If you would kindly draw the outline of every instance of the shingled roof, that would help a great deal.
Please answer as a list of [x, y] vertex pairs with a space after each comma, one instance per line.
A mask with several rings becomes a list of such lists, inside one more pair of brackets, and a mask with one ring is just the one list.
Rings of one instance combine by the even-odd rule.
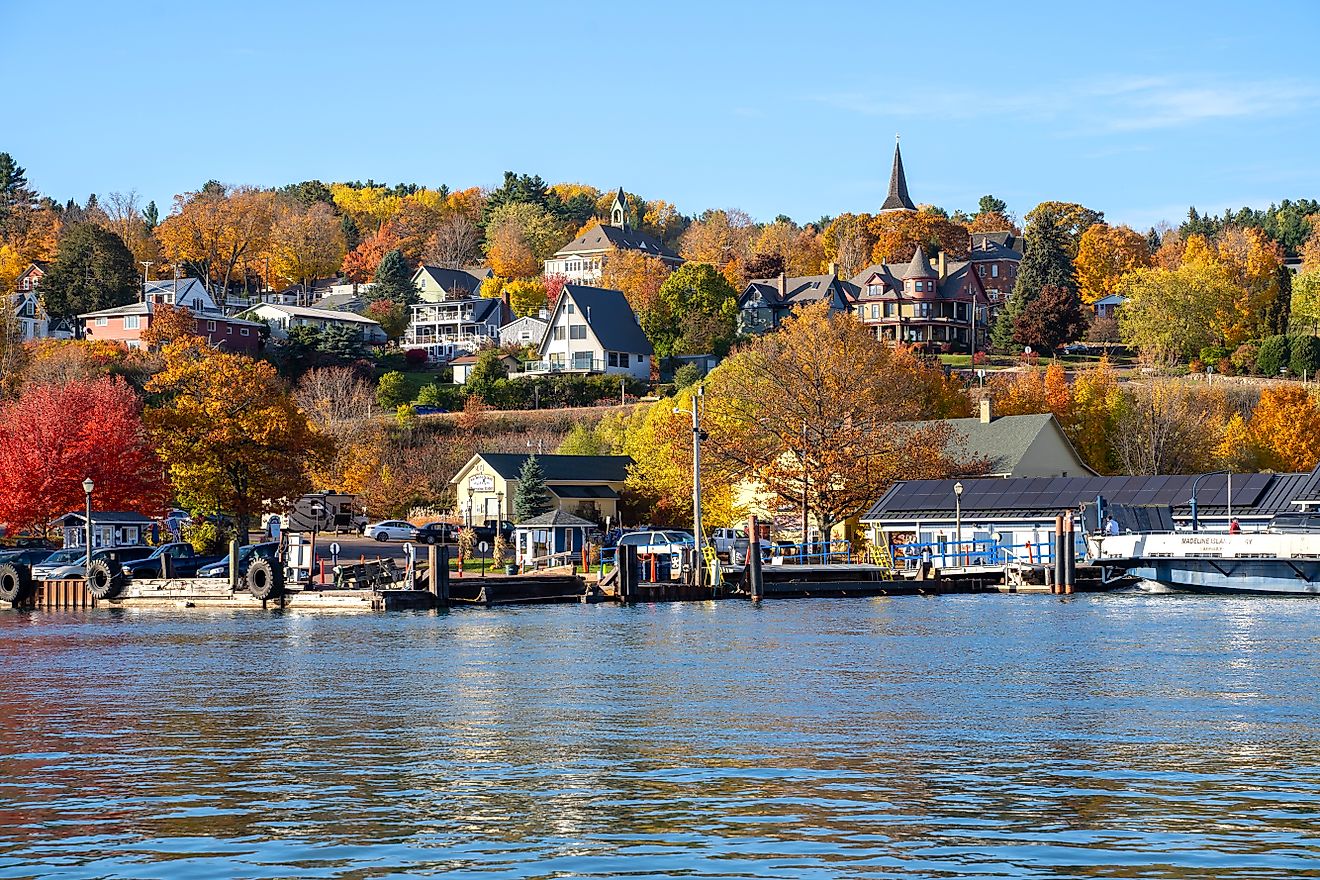
[[915, 206], [909, 195], [899, 147], [896, 141], [888, 195], [880, 211], [895, 210], [915, 210]]
[[570, 284], [564, 287], [563, 291], [575, 304], [593, 334], [604, 349], [635, 354], [651, 355], [654, 351], [652, 344], [646, 336], [624, 294], [617, 290]]
[[[627, 480], [627, 468], [634, 463], [630, 456], [609, 456], [543, 454], [535, 456], [546, 481], [577, 484], [593, 482], [621, 483]], [[524, 464], [531, 455], [516, 453], [477, 453], [475, 458], [479, 458], [489, 467], [506, 480], [518, 479]]]
[[560, 257], [586, 253], [592, 253], [612, 249], [637, 251], [673, 261], [681, 261], [681, 257], [668, 248], [663, 243], [646, 233], [623, 226], [617, 226], [606, 224], [598, 224], [590, 227], [572, 241], [555, 252], [554, 256]]

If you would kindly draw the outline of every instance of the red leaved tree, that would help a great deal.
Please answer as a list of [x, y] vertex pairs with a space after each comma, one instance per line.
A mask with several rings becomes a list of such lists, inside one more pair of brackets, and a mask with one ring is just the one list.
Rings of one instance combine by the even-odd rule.
[[75, 380], [60, 384], [29, 385], [18, 400], [0, 405], [0, 520], [10, 531], [28, 529], [43, 534], [53, 518], [84, 509], [83, 479], [91, 477], [95, 483], [94, 500], [95, 509], [132, 511], [151, 516], [161, 514], [167, 497], [163, 466], [152, 449], [141, 419], [141, 402], [122, 379], [106, 377], [93, 380]]

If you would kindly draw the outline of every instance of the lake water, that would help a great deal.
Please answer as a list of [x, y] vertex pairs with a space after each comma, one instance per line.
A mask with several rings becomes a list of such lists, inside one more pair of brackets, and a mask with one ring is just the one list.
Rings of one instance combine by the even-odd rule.
[[1320, 601], [1124, 595], [1070, 597], [980, 596], [638, 606], [571, 606], [360, 616], [115, 612], [0, 614], [0, 878], [740, 877], [1320, 877]]

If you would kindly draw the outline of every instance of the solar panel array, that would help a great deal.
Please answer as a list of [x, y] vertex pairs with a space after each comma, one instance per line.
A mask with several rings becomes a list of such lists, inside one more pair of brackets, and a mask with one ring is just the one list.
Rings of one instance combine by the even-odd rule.
[[[1074, 509], [1100, 495], [1113, 504], [1183, 506], [1189, 502], [1196, 475], [1168, 476], [1080, 477], [985, 479], [964, 479], [961, 503], [963, 510], [980, 512], [1021, 510]], [[952, 510], [955, 506], [954, 480], [907, 481], [895, 486], [876, 507], [876, 513], [900, 510]], [[1248, 508], [1256, 504], [1277, 475], [1271, 474], [1234, 475], [1232, 482], [1232, 503], [1234, 507]], [[1206, 507], [1223, 506], [1228, 502], [1229, 485], [1226, 474], [1202, 477], [1197, 493], [1198, 504]]]

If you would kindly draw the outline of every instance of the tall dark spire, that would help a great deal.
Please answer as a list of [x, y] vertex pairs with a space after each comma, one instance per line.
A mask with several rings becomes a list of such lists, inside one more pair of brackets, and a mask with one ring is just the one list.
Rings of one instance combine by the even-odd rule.
[[882, 211], [897, 210], [915, 210], [915, 206], [909, 195], [903, 167], [900, 149], [896, 137], [896, 141], [888, 195], [881, 208]]

